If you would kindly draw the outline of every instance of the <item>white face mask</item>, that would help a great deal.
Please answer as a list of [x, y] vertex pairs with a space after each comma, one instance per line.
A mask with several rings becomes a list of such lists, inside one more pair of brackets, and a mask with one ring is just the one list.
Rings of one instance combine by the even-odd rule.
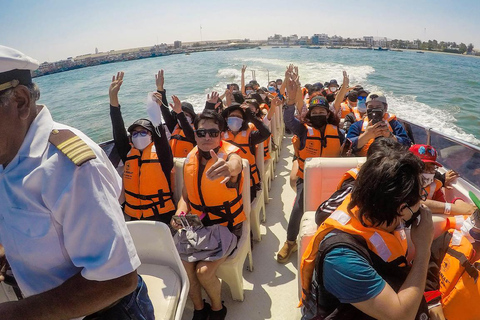
[[253, 91], [255, 90], [246, 90], [246, 95], [248, 95], [255, 92]]
[[227, 124], [231, 131], [235, 131], [233, 132], [239, 131], [242, 126], [244, 120], [236, 117], [228, 117], [227, 120]]
[[[464, 221], [462, 226], [460, 230], [465, 237], [472, 243], [476, 241], [480, 241], [480, 239], [476, 239], [471, 235], [478, 235], [480, 231], [480, 228], [476, 226], [475, 225], [473, 221], [473, 215], [469, 217]], [[475, 232], [470, 233], [470, 232], [473, 228]]]
[[153, 94], [151, 91], [147, 96], [147, 103], [146, 101], [147, 107], [147, 113], [152, 123], [155, 127], [162, 123], [162, 117], [160, 108], [156, 101], [154, 101]]
[[141, 151], [142, 151], [152, 142], [150, 134], [143, 137], [140, 135], [139, 135], [135, 137], [132, 137], [132, 142], [135, 148]]
[[364, 113], [368, 110], [367, 109], [366, 104], [364, 100], [359, 100], [357, 104], [357, 108], [359, 112]]
[[332, 92], [336, 92], [337, 91], [337, 87], [330, 87], [330, 91]]
[[436, 174], [430, 173], [422, 173], [423, 179], [423, 187], [426, 187], [434, 182], [434, 175]]

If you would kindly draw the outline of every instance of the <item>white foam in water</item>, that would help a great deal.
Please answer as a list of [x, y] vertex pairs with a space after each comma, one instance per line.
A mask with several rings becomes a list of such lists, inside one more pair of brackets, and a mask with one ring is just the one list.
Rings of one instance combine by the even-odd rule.
[[[389, 103], [389, 111], [401, 118], [423, 126], [432, 128], [448, 136], [452, 136], [471, 143], [479, 145], [480, 141], [471, 134], [467, 133], [455, 125], [456, 119], [449, 111], [433, 108], [426, 104], [417, 101], [415, 96], [409, 95], [396, 95], [382, 88], [370, 85], [367, 80], [368, 75], [374, 73], [375, 69], [370, 65], [351, 66], [335, 63], [324, 63], [304, 61], [299, 63], [294, 61], [292, 62], [299, 67], [300, 79], [302, 85], [309, 83], [324, 82], [336, 79], [341, 86], [343, 79], [343, 70], [347, 71], [351, 86], [359, 84], [370, 91], [384, 91]], [[268, 79], [273, 80], [279, 78], [283, 79], [286, 68], [292, 61], [264, 58], [237, 58], [231, 67], [220, 69], [216, 76], [220, 81], [212, 88], [206, 88], [204, 94], [197, 94], [189, 96], [186, 100], [194, 105], [197, 112], [201, 112], [205, 104], [206, 96], [212, 91], [216, 91], [221, 94], [225, 91], [227, 83], [235, 83], [240, 84], [242, 65], [247, 65], [247, 70], [245, 74], [245, 81], [249, 82], [252, 78], [252, 70], [255, 70], [255, 77], [261, 86], [267, 86]]]

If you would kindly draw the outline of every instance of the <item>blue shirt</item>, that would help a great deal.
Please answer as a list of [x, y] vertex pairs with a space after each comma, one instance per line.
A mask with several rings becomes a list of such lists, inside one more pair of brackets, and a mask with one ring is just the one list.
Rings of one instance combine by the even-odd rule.
[[382, 291], [386, 284], [384, 280], [368, 262], [365, 258], [360, 255], [354, 250], [347, 247], [337, 247], [326, 253], [323, 265], [323, 280], [326, 290], [333, 294], [342, 303], [353, 303], [365, 301], [375, 297]]
[[[411, 141], [408, 136], [405, 130], [400, 122], [396, 120], [390, 120], [389, 123], [392, 129], [395, 136], [400, 144], [407, 146], [411, 146]], [[351, 125], [347, 134], [347, 139], [351, 140], [352, 144], [353, 151], [356, 152], [360, 151], [364, 147], [360, 148], [357, 148], [358, 138], [362, 133], [362, 128], [364, 120], [361, 120], [356, 122]]]

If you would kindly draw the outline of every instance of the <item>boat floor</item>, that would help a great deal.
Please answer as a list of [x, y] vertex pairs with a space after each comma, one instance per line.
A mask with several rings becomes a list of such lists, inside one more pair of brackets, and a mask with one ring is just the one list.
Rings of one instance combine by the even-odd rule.
[[[231, 320], [294, 319], [300, 319], [300, 311], [298, 307], [297, 253], [292, 254], [290, 261], [286, 264], [279, 264], [276, 260], [276, 255], [286, 239], [286, 231], [295, 196], [294, 192], [290, 186], [289, 177], [292, 162], [293, 148], [288, 137], [282, 140], [282, 148], [279, 160], [276, 166], [275, 175], [270, 193], [270, 200], [266, 207], [266, 221], [261, 225], [262, 241], [254, 243], [253, 252], [253, 260], [254, 268], [253, 272], [247, 271], [246, 264], [243, 272], [244, 280], [244, 302], [233, 301], [227, 284], [222, 282], [222, 299], [228, 310], [227, 319]], [[188, 299], [182, 319], [189, 320], [193, 318], [193, 303]], [[209, 301], [205, 293], [204, 297]]]

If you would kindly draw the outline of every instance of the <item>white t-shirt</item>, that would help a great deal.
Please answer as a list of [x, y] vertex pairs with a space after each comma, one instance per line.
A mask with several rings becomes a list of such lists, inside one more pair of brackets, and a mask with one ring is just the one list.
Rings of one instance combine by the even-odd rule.
[[[47, 108], [44, 105], [31, 125], [20, 149], [15, 157], [6, 168], [0, 165], [0, 242], [5, 248], [6, 255], [16, 279], [23, 293], [28, 296], [40, 293], [56, 287], [80, 271], [85, 279], [101, 281], [117, 278], [136, 270], [140, 264], [133, 242], [124, 221], [122, 212], [118, 201], [122, 186], [120, 177], [106, 155], [100, 147], [81, 132], [73, 128], [54, 122]], [[97, 158], [77, 166], [48, 140], [52, 129], [67, 129], [72, 131], [94, 151]]]

